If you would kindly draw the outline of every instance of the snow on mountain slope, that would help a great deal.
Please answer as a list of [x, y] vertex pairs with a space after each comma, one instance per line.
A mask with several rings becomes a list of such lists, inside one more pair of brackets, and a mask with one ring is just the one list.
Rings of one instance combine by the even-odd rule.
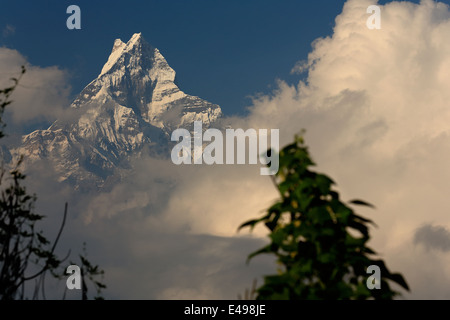
[[74, 115], [70, 120], [57, 120], [46, 130], [37, 130], [23, 137], [21, 146], [10, 151], [14, 155], [23, 154], [29, 163], [40, 160], [49, 161], [54, 167], [61, 181], [68, 181], [78, 187], [84, 185], [102, 187], [106, 179], [116, 173], [116, 169], [127, 168], [129, 158], [139, 154], [145, 150], [161, 155], [167, 154], [171, 131], [180, 127], [191, 129], [194, 121], [202, 120], [206, 128], [221, 116], [221, 107], [194, 96], [190, 96], [181, 91], [175, 83], [175, 72], [169, 65], [161, 53], [145, 41], [140, 33], [135, 33], [126, 44], [119, 39], [115, 40], [112, 51], [98, 77], [85, 87], [71, 105]]

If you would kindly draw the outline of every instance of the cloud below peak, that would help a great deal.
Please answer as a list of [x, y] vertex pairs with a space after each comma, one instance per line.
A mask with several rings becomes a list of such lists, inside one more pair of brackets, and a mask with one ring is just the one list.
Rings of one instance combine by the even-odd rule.
[[15, 102], [10, 107], [6, 109], [6, 116], [10, 118], [13, 125], [29, 125], [44, 121], [51, 122], [63, 116], [69, 104], [70, 87], [69, 82], [69, 76], [67, 72], [55, 66], [45, 67], [34, 66], [29, 63], [25, 57], [16, 50], [3, 47], [0, 50], [0, 75], [2, 75], [0, 82], [0, 87], [4, 88], [13, 84], [10, 79], [14, 77], [17, 78], [20, 74], [21, 66], [25, 66], [26, 72], [21, 79], [18, 86], [11, 96], [11, 99]]

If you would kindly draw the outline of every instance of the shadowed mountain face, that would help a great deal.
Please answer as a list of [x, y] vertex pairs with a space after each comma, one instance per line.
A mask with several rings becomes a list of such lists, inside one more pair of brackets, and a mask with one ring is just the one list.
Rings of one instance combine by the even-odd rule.
[[55, 168], [60, 181], [66, 181], [78, 188], [104, 187], [106, 180], [118, 175], [117, 170], [129, 168], [129, 158], [149, 153], [165, 157], [170, 155], [170, 134], [175, 129], [181, 127], [191, 130], [194, 121], [201, 120], [206, 128], [221, 116], [221, 107], [194, 96], [190, 96], [181, 91], [175, 84], [175, 72], [169, 65], [158, 49], [154, 48], [144, 40], [139, 32], [126, 43], [116, 39], [109, 58], [98, 77], [85, 87], [71, 105], [69, 116], [56, 121], [46, 130], [37, 130], [23, 137], [21, 146], [10, 151], [14, 155], [24, 154], [28, 164], [41, 160], [48, 162]]

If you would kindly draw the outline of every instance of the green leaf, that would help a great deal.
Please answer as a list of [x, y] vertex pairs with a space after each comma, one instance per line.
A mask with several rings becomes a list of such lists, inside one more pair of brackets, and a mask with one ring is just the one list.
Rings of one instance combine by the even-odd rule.
[[246, 222], [239, 226], [238, 230], [241, 230], [242, 228], [249, 227], [252, 229], [253, 229], [255, 225], [259, 222], [263, 220], [263, 218], [259, 219], [250, 220]]
[[393, 273], [395, 274], [390, 274], [389, 279], [395, 282], [401, 286], [408, 291], [410, 291], [410, 289], [404, 278], [401, 274], [397, 273]]
[[333, 180], [332, 180], [328, 177], [327, 176], [322, 174], [318, 174], [316, 177], [316, 182], [319, 189], [322, 194], [325, 195], [329, 193], [331, 185], [334, 184]]
[[353, 218], [354, 218], [361, 221], [366, 223], [370, 223], [374, 225], [375, 225], [372, 220], [365, 218], [356, 214], [353, 214]]
[[366, 206], [373, 208], [375, 208], [375, 206], [369, 203], [362, 200], [354, 199], [356, 200], [353, 200], [349, 201], [349, 203], [357, 205]]
[[323, 253], [325, 254], [320, 254], [318, 257], [318, 261], [320, 261], [322, 263], [326, 264], [331, 262], [334, 261], [335, 256], [329, 253]]
[[247, 258], [246, 263], [248, 264], [251, 259], [256, 256], [260, 254], [268, 253], [272, 253], [276, 251], [275, 249], [274, 251], [274, 246], [271, 244], [268, 245], [250, 254]]
[[40, 243], [45, 245], [46, 244], [50, 243], [49, 242], [44, 236], [39, 233], [36, 233], [37, 238]]
[[270, 234], [270, 238], [272, 239], [273, 243], [277, 245], [277, 246], [281, 246], [286, 239], [287, 235], [284, 229], [282, 228], [278, 228]]

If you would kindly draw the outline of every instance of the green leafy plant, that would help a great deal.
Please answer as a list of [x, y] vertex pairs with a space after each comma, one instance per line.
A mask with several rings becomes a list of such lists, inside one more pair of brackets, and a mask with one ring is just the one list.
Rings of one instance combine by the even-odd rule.
[[[238, 228], [252, 227], [262, 223], [268, 228], [270, 241], [268, 245], [249, 255], [248, 259], [261, 254], [274, 254], [280, 267], [278, 274], [265, 276], [263, 285], [257, 289], [257, 299], [391, 299], [400, 294], [391, 288], [390, 283], [395, 283], [407, 290], [410, 288], [401, 274], [390, 272], [383, 260], [377, 259], [375, 251], [366, 245], [370, 238], [368, 226], [374, 222], [355, 213], [351, 207], [342, 202], [337, 191], [333, 189], [334, 182], [328, 176], [309, 170], [314, 164], [310, 157], [302, 136], [296, 136], [294, 142], [281, 150], [279, 156], [279, 172], [272, 178], [281, 198], [268, 209], [266, 214], [260, 218], [246, 222]], [[366, 284], [368, 277], [367, 268], [371, 265], [379, 266], [381, 273], [381, 288], [369, 290]], [[349, 204], [372, 207], [368, 202], [353, 199]]]

